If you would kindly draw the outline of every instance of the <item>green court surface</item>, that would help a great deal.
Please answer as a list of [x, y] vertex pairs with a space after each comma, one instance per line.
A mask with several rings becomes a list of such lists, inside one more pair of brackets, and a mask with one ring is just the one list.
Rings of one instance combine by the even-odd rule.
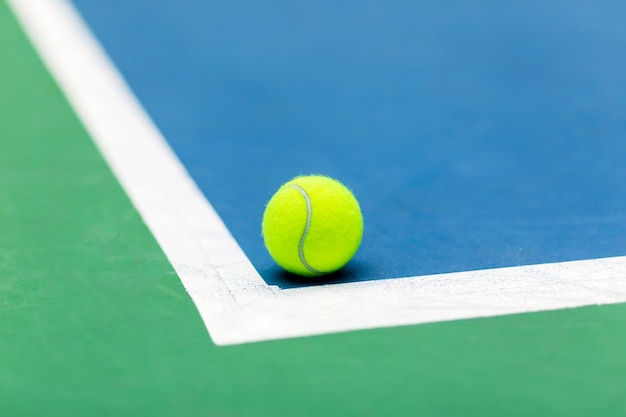
[[223, 347], [214, 346], [195, 308], [171, 266], [21, 30], [5, 3], [0, 3], [0, 416], [343, 416], [626, 416], [626, 304], [365, 331]]

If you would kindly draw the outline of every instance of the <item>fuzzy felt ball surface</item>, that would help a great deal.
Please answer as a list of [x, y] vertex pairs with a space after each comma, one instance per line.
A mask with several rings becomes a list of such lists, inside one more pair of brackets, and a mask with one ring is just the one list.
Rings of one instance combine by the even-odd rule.
[[341, 268], [354, 256], [361, 242], [363, 230], [363, 219], [358, 202], [350, 190], [338, 181], [329, 177], [317, 175], [297, 177], [281, 186], [267, 204], [263, 218], [262, 229], [265, 245], [273, 259], [288, 272], [304, 276], [317, 276], [333, 272]]

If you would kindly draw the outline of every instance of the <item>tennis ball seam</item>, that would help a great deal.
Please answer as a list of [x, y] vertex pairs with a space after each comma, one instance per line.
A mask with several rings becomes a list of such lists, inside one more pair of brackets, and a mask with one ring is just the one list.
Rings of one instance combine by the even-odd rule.
[[305, 257], [304, 249], [304, 245], [305, 241], [310, 229], [312, 214], [312, 207], [310, 198], [305, 190], [300, 186], [296, 184], [292, 184], [291, 187], [297, 190], [301, 194], [305, 201], [306, 207], [306, 219], [305, 228], [300, 239], [298, 248], [300, 261], [311, 273], [316, 274], [323, 274], [322, 272], [317, 270], [310, 265], [307, 261]]

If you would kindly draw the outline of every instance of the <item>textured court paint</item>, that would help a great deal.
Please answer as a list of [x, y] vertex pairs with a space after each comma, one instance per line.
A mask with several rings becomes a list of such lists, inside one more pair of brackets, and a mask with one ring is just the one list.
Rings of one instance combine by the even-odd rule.
[[142, 108], [80, 20], [70, 3], [62, 0], [52, 0], [42, 3], [37, 0], [22, 0], [12, 3], [51, 71], [133, 203], [165, 252], [189, 294], [195, 302], [215, 341], [221, 343], [219, 327], [231, 328], [230, 321], [224, 319], [242, 306], [253, 303], [255, 299], [271, 297], [274, 288], [267, 285], [256, 272], [210, 205], [198, 190]]
[[0, 168], [0, 396], [0, 415], [16, 417], [79, 417], [95, 415], [174, 417], [183, 416], [261, 417], [368, 416], [414, 416], [483, 417], [488, 415], [573, 417], [594, 415], [617, 416], [626, 414], [626, 332], [626, 305], [608, 306], [332, 335], [221, 348], [213, 347], [190, 301], [165, 258], [16, 25], [4, 2], [0, 2]]
[[[626, 301], [626, 257], [610, 258], [373, 281], [360, 281], [329, 286], [314, 286], [284, 290], [265, 284], [211, 206], [202, 195], [97, 43], [86, 29], [73, 8], [63, 0], [48, 0], [45, 4], [34, 0], [12, 2], [45, 60], [144, 220], [161, 246], [197, 307], [215, 344], [223, 345], [381, 327], [434, 322], [622, 302]], [[300, 237], [294, 236], [294, 249]], [[293, 259], [300, 265], [298, 256]]]
[[203, 325], [177, 277], [63, 97], [24, 37], [3, 0], [0, 4], [0, 250], [0, 415], [7, 417], [105, 415], [138, 415], [130, 410], [146, 409], [148, 415], [169, 415], [192, 396], [200, 397], [205, 389], [192, 376], [198, 365], [192, 356], [212, 348]]

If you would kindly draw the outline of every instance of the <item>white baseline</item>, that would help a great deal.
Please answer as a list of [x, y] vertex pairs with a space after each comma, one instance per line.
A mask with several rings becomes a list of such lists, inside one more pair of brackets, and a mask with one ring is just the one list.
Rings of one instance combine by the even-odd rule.
[[497, 269], [288, 289], [267, 285], [256, 271], [210, 204], [197, 187], [72, 5], [66, 0], [8, 0], [23, 27], [145, 222], [161, 246], [195, 304], [214, 342], [219, 345], [227, 345], [361, 329], [414, 324], [567, 308], [589, 305], [626, 302], [626, 257], [618, 257]]

